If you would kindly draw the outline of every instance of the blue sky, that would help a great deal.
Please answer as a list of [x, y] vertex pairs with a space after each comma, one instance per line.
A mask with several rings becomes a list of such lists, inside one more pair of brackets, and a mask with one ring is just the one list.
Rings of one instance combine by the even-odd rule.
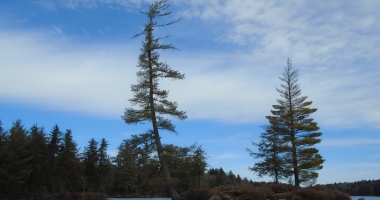
[[[291, 1], [215, 0], [169, 0], [173, 14], [166, 21], [182, 17], [181, 21], [174, 25], [156, 30], [156, 36], [173, 35], [164, 42], [174, 44], [180, 51], [166, 51], [161, 53], [161, 61], [165, 61], [174, 69], [186, 74], [186, 79], [182, 81], [163, 81], [160, 86], [170, 91], [169, 99], [178, 102], [179, 109], [187, 111], [188, 117], [185, 121], [174, 121], [179, 134], [161, 133], [164, 142], [187, 147], [195, 142], [202, 144], [208, 155], [209, 166], [223, 169], [255, 181], [272, 180], [267, 177], [261, 179], [247, 169], [257, 161], [247, 154], [245, 147], [255, 150], [250, 141], [258, 141], [262, 125], [267, 124], [265, 117], [280, 96], [275, 89], [281, 85], [279, 78], [289, 56], [293, 61], [293, 66], [299, 70], [299, 81], [302, 91], [318, 110], [313, 116], [323, 132], [321, 144], [317, 145], [326, 161], [317, 183], [327, 183], [374, 179], [380, 179], [380, 20], [380, 1], [375, 0], [349, 1], [313, 1], [295, 0]], [[151, 0], [27, 0], [23, 1], [1, 0], [0, 6], [0, 118], [5, 129], [9, 129], [15, 120], [21, 119], [27, 129], [34, 124], [45, 127], [48, 133], [56, 123], [62, 130], [71, 129], [81, 150], [91, 138], [99, 139], [104, 138], [110, 143], [109, 153], [114, 156], [118, 145], [132, 134], [142, 133], [149, 126], [141, 125], [126, 125], [120, 117], [126, 107], [130, 107], [128, 99], [132, 97], [130, 85], [136, 83], [137, 60], [143, 38], [131, 38], [141, 31], [147, 19], [138, 12], [146, 9]]]

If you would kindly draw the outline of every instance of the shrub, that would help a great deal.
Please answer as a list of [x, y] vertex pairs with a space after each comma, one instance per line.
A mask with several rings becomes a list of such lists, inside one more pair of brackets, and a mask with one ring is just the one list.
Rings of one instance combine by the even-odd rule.
[[337, 191], [335, 191], [335, 196], [334, 200], [351, 200], [350, 196], [347, 194]]
[[71, 199], [71, 194], [68, 192], [63, 192], [59, 193], [59, 199]]
[[103, 199], [107, 199], [107, 194], [103, 193], [100, 193], [100, 198]]
[[276, 198], [279, 199], [285, 199], [289, 200], [294, 196], [296, 196], [292, 193], [294, 192], [284, 192], [286, 193], [281, 193], [275, 194]]
[[325, 191], [312, 189], [310, 188], [301, 188], [303, 189], [296, 190], [295, 193], [298, 197], [299, 196], [304, 199], [313, 200], [327, 200], [329, 199], [327, 193]]
[[273, 183], [275, 184], [268, 184], [267, 186], [275, 193], [279, 193], [290, 192], [295, 190], [295, 187], [293, 185], [283, 184], [277, 184]]
[[72, 198], [77, 199], [81, 199], [83, 194], [82, 192], [72, 192], [71, 195]]
[[336, 190], [329, 189], [321, 187], [311, 187], [307, 188], [310, 189], [314, 190], [318, 193], [322, 193], [327, 196], [327, 199], [332, 200], [349, 200], [351, 199], [349, 195]]
[[299, 196], [295, 195], [291, 197], [290, 200], [304, 200]]
[[88, 192], [86, 193], [87, 199], [95, 199], [96, 197], [95, 193], [91, 192]]
[[243, 194], [239, 196], [239, 200], [266, 200], [266, 196], [263, 191], [257, 188], [254, 189]]
[[196, 189], [198, 190], [193, 190], [185, 192], [186, 193], [181, 194], [181, 198], [182, 197], [187, 200], [207, 200], [212, 196], [211, 192], [210, 192], [206, 189]]

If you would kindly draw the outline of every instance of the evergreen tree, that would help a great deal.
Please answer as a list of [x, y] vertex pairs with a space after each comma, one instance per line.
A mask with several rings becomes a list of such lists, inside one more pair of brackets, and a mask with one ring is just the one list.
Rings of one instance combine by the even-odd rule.
[[207, 166], [207, 162], [206, 161], [207, 155], [202, 146], [197, 146], [199, 147], [196, 147], [192, 157], [191, 163], [193, 172], [192, 172], [198, 179], [198, 187], [200, 190], [201, 186], [201, 177], [203, 176]]
[[57, 192], [60, 179], [59, 174], [58, 157], [60, 153], [60, 148], [62, 141], [62, 137], [63, 133], [59, 129], [58, 125], [55, 125], [52, 129], [49, 136], [48, 149], [48, 158], [49, 168], [47, 172], [48, 174], [49, 180], [48, 178], [49, 183], [48, 184], [50, 188], [50, 192], [54, 192], [53, 193]]
[[46, 135], [43, 127], [38, 127], [37, 125], [33, 125], [30, 129], [30, 141], [29, 150], [33, 156], [33, 158], [31, 162], [33, 171], [31, 172], [30, 177], [29, 183], [31, 192], [35, 194], [41, 194], [46, 192], [47, 178], [48, 178], [46, 172], [49, 168], [48, 157], [48, 148]]
[[132, 139], [124, 140], [120, 146], [119, 145], [119, 150], [114, 162], [116, 164], [117, 168], [115, 175], [115, 183], [114, 183], [117, 188], [121, 188], [125, 189], [125, 194], [133, 193], [133, 192], [141, 195], [144, 194], [145, 190], [152, 175], [151, 171], [148, 166], [150, 154], [153, 153], [152, 144], [144, 139], [152, 138], [151, 135], [145, 134], [139, 135], [132, 135]]
[[234, 173], [230, 170], [227, 175], [228, 181], [227, 179], [227, 184], [234, 185], [236, 180], [236, 177]]
[[250, 155], [256, 158], [263, 159], [262, 161], [255, 163], [253, 167], [249, 167], [249, 170], [257, 173], [260, 178], [266, 175], [273, 177], [275, 183], [279, 183], [279, 180], [286, 178], [290, 175], [290, 170], [286, 166], [286, 162], [285, 162], [283, 153], [286, 152], [286, 149], [283, 138], [281, 136], [278, 132], [279, 130], [275, 123], [269, 126], [263, 126], [264, 132], [260, 134], [261, 141], [258, 143], [252, 142], [252, 146], [253, 145], [258, 147], [258, 153], [254, 152], [247, 148], [246, 150], [248, 151]]
[[100, 190], [98, 191], [106, 193], [107, 192], [107, 188], [111, 185], [112, 180], [112, 176], [110, 176], [111, 168], [111, 162], [107, 153], [107, 149], [108, 145], [107, 141], [103, 138], [102, 137], [99, 149], [99, 153], [98, 170], [99, 174]]
[[21, 120], [17, 120], [13, 125], [9, 131], [9, 141], [7, 147], [7, 153], [8, 161], [6, 165], [8, 173], [7, 176], [7, 186], [9, 195], [12, 199], [16, 197], [17, 194], [27, 192], [27, 188], [26, 185], [29, 179], [30, 174], [32, 170], [31, 161], [33, 157], [29, 151], [27, 142], [28, 140], [28, 134], [26, 128], [25, 130], [22, 124], [21, 125]]
[[78, 156], [78, 152], [77, 145], [73, 139], [71, 130], [67, 129], [63, 137], [62, 142], [60, 146], [60, 153], [58, 157], [59, 177], [60, 182], [61, 186], [61, 192], [68, 191], [73, 191], [80, 187], [81, 178], [80, 177], [80, 162]]
[[159, 61], [159, 55], [158, 50], [163, 50], [176, 49], [172, 44], [160, 44], [159, 42], [168, 36], [162, 38], [153, 36], [155, 28], [173, 24], [177, 22], [178, 20], [163, 24], [158, 24], [156, 20], [160, 17], [168, 16], [172, 13], [164, 11], [170, 6], [166, 4], [167, 0], [159, 0], [150, 5], [149, 12], [140, 12], [143, 14], [147, 15], [149, 21], [142, 32], [136, 36], [144, 35], [145, 37], [139, 58], [138, 66], [141, 70], [137, 73], [138, 79], [138, 84], [131, 86], [131, 89], [134, 94], [133, 98], [129, 100], [133, 106], [138, 105], [141, 109], [130, 108], [126, 108], [123, 118], [127, 124], [134, 124], [148, 122], [152, 123], [152, 129], [147, 132], [154, 135], [156, 148], [162, 171], [163, 176], [168, 192], [172, 199], [177, 200], [179, 196], [171, 179], [168, 164], [163, 155], [163, 149], [159, 132], [159, 130], [167, 130], [171, 132], [176, 132], [175, 127], [170, 120], [164, 118], [164, 115], [168, 115], [180, 119], [184, 119], [187, 117], [184, 111], [177, 111], [177, 103], [167, 100], [168, 91], [159, 89], [159, 79], [165, 78], [169, 78], [173, 80], [178, 79], [184, 79], [184, 75], [172, 69], [165, 63]]
[[86, 178], [87, 182], [87, 190], [91, 192], [95, 192], [99, 189], [100, 181], [100, 175], [98, 169], [99, 154], [98, 147], [98, 143], [93, 137], [89, 142], [88, 146], [87, 147], [86, 146], [82, 155], [82, 160], [84, 167], [84, 174]]
[[287, 59], [287, 67], [284, 68], [283, 76], [279, 79], [284, 82], [281, 86], [281, 89], [276, 89], [280, 94], [283, 99], [277, 99], [278, 105], [273, 105], [274, 110], [270, 110], [273, 116], [266, 116], [270, 124], [274, 127], [276, 127], [275, 131], [281, 136], [287, 150], [286, 157], [287, 167], [292, 170], [292, 174], [294, 175], [294, 182], [296, 187], [300, 187], [300, 183], [307, 184], [312, 184], [318, 176], [316, 170], [320, 170], [324, 161], [316, 148], [312, 147], [316, 144], [321, 142], [321, 139], [317, 139], [323, 134], [317, 131], [320, 129], [309, 115], [317, 111], [317, 109], [308, 107], [312, 104], [312, 101], [306, 101], [307, 96], [301, 96], [301, 90], [298, 83], [298, 70], [293, 69], [291, 60]]
[[219, 170], [217, 172], [215, 180], [215, 186], [219, 186], [224, 185], [227, 181], [227, 176], [223, 169], [224, 168], [219, 168]]
[[5, 194], [7, 190], [7, 182], [8, 170], [7, 166], [8, 160], [7, 145], [9, 141], [8, 134], [3, 129], [1, 119], [0, 122], [0, 194]]

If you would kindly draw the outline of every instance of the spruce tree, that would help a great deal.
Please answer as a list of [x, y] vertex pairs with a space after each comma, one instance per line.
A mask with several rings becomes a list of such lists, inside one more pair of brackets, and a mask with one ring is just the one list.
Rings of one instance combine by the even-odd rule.
[[73, 191], [80, 187], [80, 181], [81, 183], [80, 174], [80, 161], [78, 157], [78, 150], [76, 142], [73, 139], [71, 130], [67, 129], [63, 137], [62, 142], [60, 146], [60, 153], [58, 157], [59, 177], [61, 185], [61, 191]]
[[258, 152], [251, 151], [250, 149], [246, 149], [249, 153], [252, 156], [259, 159], [263, 159], [262, 161], [255, 163], [253, 167], [249, 167], [249, 170], [254, 172], [260, 177], [267, 175], [273, 178], [275, 183], [279, 183], [279, 180], [283, 179], [289, 176], [289, 169], [287, 169], [286, 164], [283, 153], [285, 152], [285, 145], [283, 139], [278, 132], [278, 128], [273, 124], [271, 125], [263, 126], [264, 132], [260, 134], [261, 141], [258, 143], [252, 142], [252, 146], [253, 145], [258, 147]]
[[7, 158], [9, 159], [6, 164], [8, 173], [7, 180], [8, 181], [7, 185], [10, 198], [13, 199], [17, 196], [16, 195], [26, 191], [26, 184], [29, 179], [32, 168], [31, 162], [33, 158], [33, 156], [28, 148], [28, 133], [22, 124], [21, 120], [17, 120], [13, 125], [9, 131], [9, 139], [7, 147]]
[[169, 7], [166, 0], [159, 0], [150, 5], [149, 12], [140, 12], [148, 17], [148, 21], [143, 31], [135, 36], [145, 35], [145, 38], [137, 66], [141, 70], [137, 72], [138, 84], [130, 86], [135, 96], [129, 100], [132, 105], [140, 108], [126, 108], [123, 118], [127, 124], [135, 124], [148, 122], [152, 124], [152, 129], [147, 132], [153, 135], [155, 142], [157, 152], [161, 167], [164, 180], [168, 189], [169, 194], [173, 200], [180, 198], [172, 182], [167, 161], [163, 155], [164, 151], [161, 142], [159, 130], [165, 130], [176, 133], [175, 127], [170, 120], [163, 117], [167, 115], [181, 120], [187, 118], [186, 113], [182, 111], [177, 110], [177, 103], [167, 100], [168, 92], [159, 88], [159, 79], [168, 78], [173, 80], [180, 79], [184, 79], [185, 76], [179, 72], [171, 69], [168, 64], [159, 61], [159, 55], [158, 50], [165, 50], [176, 49], [172, 44], [161, 44], [160, 41], [169, 36], [161, 37], [155, 37], [153, 33], [156, 27], [162, 27], [176, 23], [178, 20], [158, 25], [157, 18], [168, 16], [172, 13], [164, 11]]
[[58, 191], [59, 187], [58, 188], [59, 178], [59, 173], [58, 157], [60, 153], [60, 147], [62, 143], [63, 138], [63, 134], [60, 130], [57, 124], [52, 129], [49, 136], [48, 149], [48, 156], [49, 168], [47, 172], [49, 178], [48, 179], [49, 184], [48, 185], [50, 188], [50, 192], [54, 193]]
[[84, 166], [84, 174], [86, 178], [87, 182], [87, 191], [92, 192], [97, 192], [98, 189], [100, 184], [100, 175], [98, 169], [99, 153], [98, 146], [98, 142], [93, 138], [88, 142], [88, 146], [85, 147], [83, 152], [82, 155], [82, 162]]
[[32, 193], [39, 194], [46, 192], [46, 182], [48, 178], [47, 172], [49, 168], [48, 157], [47, 138], [43, 127], [38, 127], [37, 125], [33, 125], [30, 129], [30, 135], [29, 140], [30, 140], [28, 149], [33, 156], [32, 162], [32, 171], [30, 175], [29, 184], [30, 189]]
[[106, 193], [107, 189], [107, 187], [111, 185], [112, 179], [110, 175], [111, 169], [111, 162], [107, 153], [107, 148], [109, 144], [107, 142], [105, 138], [102, 138], [100, 144], [99, 151], [98, 170], [100, 178], [100, 187], [99, 191], [102, 192]]
[[321, 142], [319, 138], [322, 134], [319, 130], [317, 123], [313, 121], [314, 120], [308, 116], [318, 110], [315, 108], [309, 108], [313, 101], [306, 101], [307, 96], [301, 96], [301, 92], [300, 85], [297, 83], [298, 79], [298, 71], [292, 68], [292, 62], [289, 58], [287, 61], [287, 65], [284, 69], [283, 76], [279, 78], [283, 82], [280, 89], [276, 88], [282, 98], [277, 100], [278, 105], [273, 105], [272, 116], [267, 116], [269, 123], [275, 127], [276, 134], [280, 135], [285, 145], [286, 153], [286, 164], [288, 169], [291, 169], [294, 177], [294, 185], [299, 188], [301, 183], [306, 184], [314, 183], [319, 174], [315, 171], [322, 169], [322, 165], [324, 161], [317, 149], [313, 146]]
[[5, 194], [5, 193], [7, 190], [7, 185], [8, 167], [8, 163], [9, 163], [7, 147], [9, 140], [9, 135], [5, 132], [3, 131], [1, 119], [0, 121], [0, 194]]

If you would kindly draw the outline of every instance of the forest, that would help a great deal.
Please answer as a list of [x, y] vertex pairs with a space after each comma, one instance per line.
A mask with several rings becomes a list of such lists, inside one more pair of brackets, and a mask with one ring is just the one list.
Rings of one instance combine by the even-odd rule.
[[[0, 119], [0, 199], [7, 199], [33, 198], [37, 199], [56, 198], [64, 198], [68, 196], [71, 198], [100, 199], [108, 197], [144, 197], [167, 196], [167, 191], [160, 169], [160, 165], [154, 147], [152, 136], [146, 134], [134, 135], [129, 139], [123, 140], [119, 146], [117, 156], [110, 156], [107, 152], [108, 141], [104, 138], [98, 141], [92, 138], [88, 141], [88, 145], [80, 152], [70, 130], [61, 131], [57, 124], [48, 131], [43, 127], [35, 125], [29, 128], [24, 127], [21, 120], [16, 120], [9, 130], [4, 130]], [[295, 187], [284, 183], [276, 184], [249, 180], [234, 174], [231, 170], [227, 172], [222, 168], [209, 168], [207, 164], [207, 153], [203, 150], [201, 145], [194, 144], [188, 147], [179, 147], [171, 144], [164, 146], [165, 154], [170, 164], [171, 173], [174, 178], [176, 187], [180, 194], [196, 195], [211, 195], [209, 191], [202, 193], [207, 188], [217, 192], [238, 190], [243, 191], [252, 188], [270, 188], [276, 190], [293, 191]], [[338, 183], [316, 186], [336, 191], [340, 191], [352, 195], [380, 195], [380, 180], [375, 181], [360, 181], [353, 183]], [[188, 191], [201, 191], [195, 194]]]
[[[148, 134], [134, 135], [129, 139], [123, 140], [119, 146], [117, 156], [111, 157], [107, 152], [108, 141], [104, 138], [98, 141], [92, 138], [88, 141], [88, 145], [80, 152], [70, 130], [61, 131], [57, 124], [49, 132], [43, 127], [35, 125], [29, 128], [24, 127], [21, 120], [16, 120], [9, 130], [3, 130], [0, 120], [0, 197], [16, 198], [28, 197], [32, 195], [61, 194], [68, 192], [74, 193], [81, 198], [85, 193], [89, 196], [92, 192], [97, 195], [102, 194], [109, 196], [166, 196], [162, 175], [152, 136]], [[168, 161], [178, 192], [204, 187], [210, 188], [222, 185], [229, 184], [240, 186], [247, 186], [254, 183], [231, 172], [226, 172], [221, 168], [217, 169], [211, 168], [207, 170], [206, 154], [201, 145], [194, 144], [188, 147], [179, 147], [171, 144], [164, 146], [165, 156]]]
[[323, 185], [319, 185], [321, 186], [329, 189], [336, 190], [346, 193], [352, 196], [380, 196], [380, 179], [378, 180], [366, 180], [351, 182], [338, 183], [334, 183]]

